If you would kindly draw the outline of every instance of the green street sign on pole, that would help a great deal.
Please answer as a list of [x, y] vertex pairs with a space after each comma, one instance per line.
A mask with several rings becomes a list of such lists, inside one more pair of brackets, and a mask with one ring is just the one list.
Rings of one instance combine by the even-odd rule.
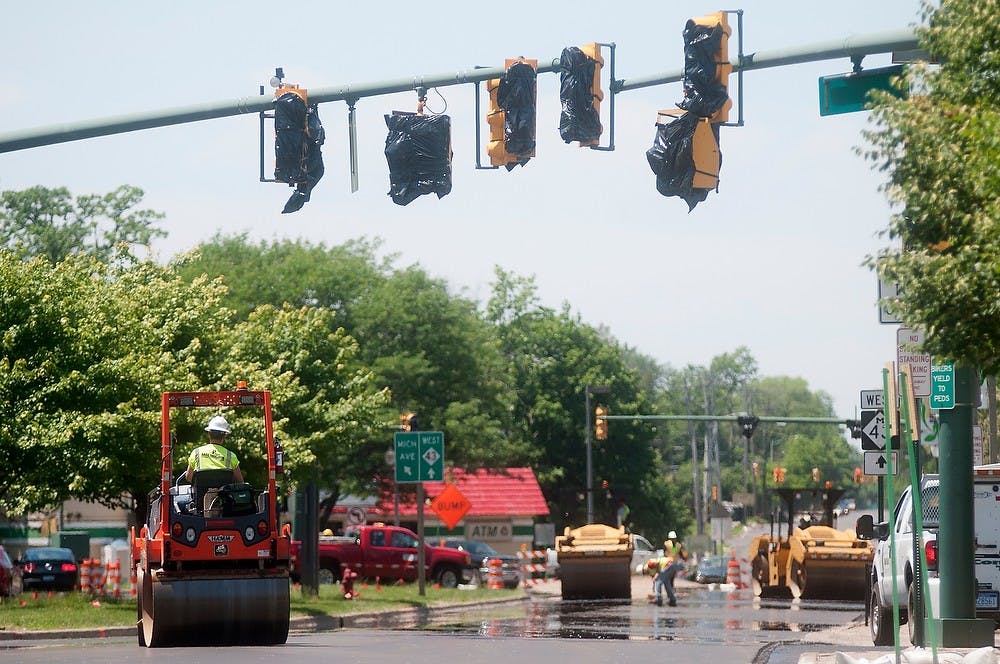
[[902, 99], [905, 94], [891, 84], [892, 79], [902, 73], [902, 64], [893, 66], [822, 77], [819, 78], [819, 92], [820, 114], [822, 116], [862, 111], [869, 100], [868, 93], [873, 90], [882, 90]]
[[955, 405], [955, 391], [954, 364], [950, 362], [932, 364], [931, 371], [931, 384], [930, 407], [936, 409], [953, 409]]
[[444, 454], [444, 438], [442, 432], [396, 432], [394, 436], [395, 460], [395, 483], [412, 483], [443, 480]]

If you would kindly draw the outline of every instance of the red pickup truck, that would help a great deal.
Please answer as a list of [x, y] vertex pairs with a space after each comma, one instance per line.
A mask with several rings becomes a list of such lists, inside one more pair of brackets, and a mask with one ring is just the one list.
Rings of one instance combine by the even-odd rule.
[[[352, 570], [361, 578], [388, 580], [402, 579], [410, 582], [417, 579], [418, 538], [412, 531], [401, 527], [381, 525], [361, 526], [354, 537], [319, 537], [319, 583], [338, 583], [342, 578], [344, 568]], [[442, 547], [425, 545], [425, 560], [426, 578], [448, 588], [454, 588], [460, 583], [467, 583], [473, 578], [474, 570], [468, 552]], [[300, 572], [300, 556], [301, 542], [293, 540], [291, 550], [291, 565], [293, 578], [298, 579]]]

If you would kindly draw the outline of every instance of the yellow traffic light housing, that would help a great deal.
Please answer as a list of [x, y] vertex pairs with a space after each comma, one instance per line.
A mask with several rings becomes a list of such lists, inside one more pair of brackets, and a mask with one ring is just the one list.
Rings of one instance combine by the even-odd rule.
[[592, 104], [598, 120], [598, 137], [591, 141], [580, 141], [580, 147], [598, 145], [600, 134], [603, 133], [603, 125], [599, 123], [600, 113], [600, 105], [604, 98], [604, 94], [601, 85], [601, 72], [605, 62], [601, 52], [600, 44], [596, 43], [589, 43], [580, 47], [582, 52], [594, 61], [594, 71], [590, 90], [593, 100]]
[[[505, 77], [487, 80], [490, 103], [487, 120], [490, 131], [490, 138], [487, 152], [492, 166], [506, 166], [508, 171], [518, 164], [524, 165], [534, 155], [536, 88], [534, 81], [537, 70], [537, 61], [519, 58], [505, 60]], [[531, 99], [527, 100], [523, 90], [529, 77], [531, 81]], [[530, 78], [527, 74], [526, 67], [530, 67]]]
[[607, 421], [605, 417], [607, 414], [607, 409], [602, 406], [597, 406], [595, 409], [595, 420], [596, 440], [606, 440], [608, 436], [608, 430]]
[[410, 412], [400, 414], [400, 423], [399, 427], [402, 432], [410, 432], [416, 430], [417, 426], [416, 413]]
[[713, 95], [725, 95], [725, 100], [717, 110], [707, 117], [710, 123], [724, 123], [728, 122], [732, 101], [728, 95], [728, 84], [729, 76], [732, 72], [732, 67], [730, 63], [728, 41], [733, 31], [729, 25], [726, 12], [721, 11], [690, 19], [688, 24], [710, 29], [714, 41], [717, 30], [718, 44], [713, 53], [714, 66], [714, 73], [709, 84], [715, 87]]

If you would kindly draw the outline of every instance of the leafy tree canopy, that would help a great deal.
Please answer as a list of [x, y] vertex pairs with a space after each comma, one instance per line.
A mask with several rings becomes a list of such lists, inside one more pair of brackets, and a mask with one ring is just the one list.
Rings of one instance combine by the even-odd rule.
[[1000, 11], [1000, 0], [944, 0], [938, 8], [925, 3], [927, 25], [917, 30], [922, 44], [941, 64], [912, 67], [902, 83], [912, 91], [906, 100], [893, 100], [882, 95], [872, 117], [874, 126], [865, 134], [870, 146], [863, 154], [888, 178], [883, 188], [896, 210], [890, 221], [887, 236], [902, 243], [869, 260], [884, 279], [904, 286], [898, 307], [907, 325], [926, 330], [924, 350], [939, 358], [956, 360], [995, 375], [1000, 369], [1000, 124]]
[[137, 208], [144, 194], [140, 188], [124, 185], [104, 195], [89, 194], [73, 197], [66, 188], [50, 189], [39, 185], [20, 191], [5, 191], [0, 194], [0, 247], [6, 247], [22, 257], [42, 256], [55, 263], [74, 253], [83, 253], [108, 263], [117, 253], [116, 247], [121, 244], [133, 249], [139, 245], [148, 249], [152, 239], [166, 236], [166, 232], [155, 226], [155, 222], [163, 217], [163, 213]]

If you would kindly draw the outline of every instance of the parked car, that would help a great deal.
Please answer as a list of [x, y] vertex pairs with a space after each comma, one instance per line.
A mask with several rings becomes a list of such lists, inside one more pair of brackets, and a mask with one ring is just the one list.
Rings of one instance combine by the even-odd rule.
[[650, 543], [648, 539], [641, 535], [633, 534], [633, 552], [631, 564], [631, 569], [633, 574], [643, 574], [649, 561], [660, 558], [663, 554], [663, 548], [656, 548]]
[[501, 572], [503, 585], [507, 588], [516, 588], [521, 582], [520, 567], [520, 562], [517, 556], [501, 554], [484, 542], [465, 540], [443, 540], [442, 545], [446, 547], [468, 552], [472, 560], [475, 571], [475, 581], [480, 585], [488, 584], [489, 563], [490, 559], [499, 559], [502, 564]]
[[699, 583], [705, 584], [714, 583], [725, 583], [727, 580], [727, 559], [720, 556], [706, 556], [698, 563], [694, 580]]
[[1, 544], [0, 547], [0, 597], [7, 596], [13, 596], [21, 593], [23, 588], [22, 573], [20, 568], [14, 564], [9, 555]]
[[72, 550], [68, 548], [50, 547], [28, 548], [18, 563], [22, 573], [23, 587], [27, 589], [45, 589], [72, 590], [77, 586], [79, 579], [79, 569]]

